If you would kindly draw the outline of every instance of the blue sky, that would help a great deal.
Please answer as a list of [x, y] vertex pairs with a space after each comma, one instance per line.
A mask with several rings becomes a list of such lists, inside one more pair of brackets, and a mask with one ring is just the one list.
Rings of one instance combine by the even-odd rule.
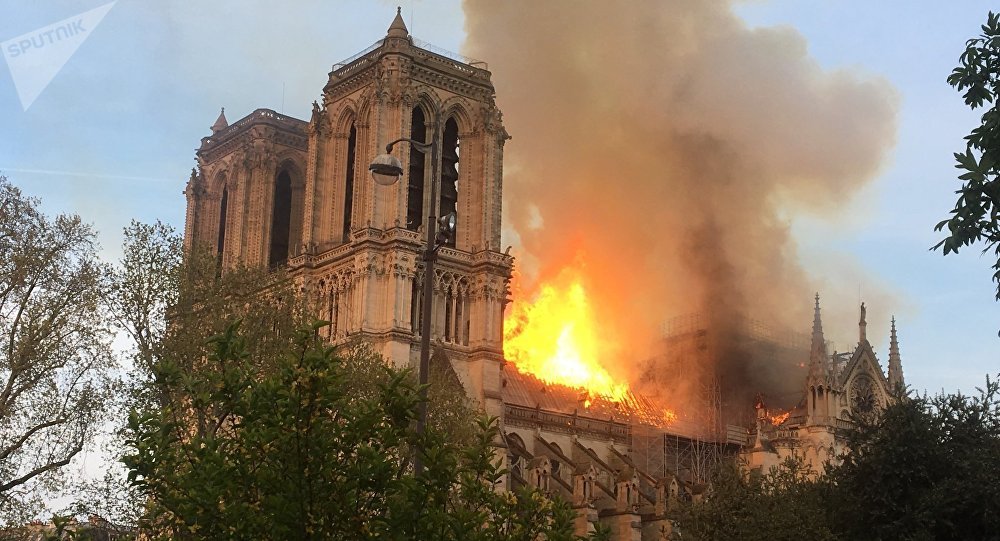
[[[331, 65], [381, 38], [395, 11], [395, 3], [376, 1], [290, 2], [279, 8], [259, 2], [146, 2], [119, 0], [26, 112], [21, 106], [11, 73], [0, 68], [0, 170], [29, 194], [41, 197], [47, 212], [76, 212], [95, 225], [109, 258], [117, 257], [121, 229], [130, 219], [167, 221], [181, 230], [185, 203], [181, 192], [193, 164], [194, 150], [224, 105], [231, 122], [262, 106], [307, 119], [311, 102], [318, 98]], [[860, 291], [886, 289], [893, 293], [907, 381], [918, 390], [971, 390], [1000, 367], [1000, 307], [994, 302], [989, 261], [974, 250], [946, 258], [927, 250], [938, 238], [931, 227], [950, 210], [957, 185], [951, 156], [978, 118], [945, 82], [967, 39], [975, 34], [991, 6], [986, 2], [888, 2], [782, 0], [739, 3], [735, 8], [750, 26], [788, 26], [804, 36], [810, 52], [825, 69], [851, 68], [889, 80], [900, 96], [897, 143], [877, 179], [840, 207], [836, 216], [788, 215], [804, 267], [821, 281], [829, 269], [855, 268]], [[402, 11], [412, 34], [446, 49], [460, 51], [465, 38], [461, 3], [454, 1], [406, 0]], [[107, 3], [103, 0], [38, 2], [0, 1], [0, 42]], [[869, 334], [883, 358], [888, 322], [870, 321]], [[854, 322], [827, 322], [827, 327], [852, 327]]]

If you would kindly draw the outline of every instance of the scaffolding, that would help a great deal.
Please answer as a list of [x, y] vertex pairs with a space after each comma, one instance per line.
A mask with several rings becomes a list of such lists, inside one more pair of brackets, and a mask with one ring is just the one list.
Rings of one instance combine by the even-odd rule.
[[[719, 332], [712, 328], [710, 319], [701, 314], [695, 313], [670, 319], [663, 326], [664, 354], [650, 359], [641, 379], [650, 383], [649, 388], [660, 390], [668, 402], [680, 409], [680, 419], [665, 428], [641, 425], [633, 426], [632, 447], [637, 463], [651, 475], [661, 477], [672, 475], [689, 484], [706, 484], [721, 461], [736, 455], [749, 441], [749, 425], [732, 412], [740, 410], [738, 399], [728, 395], [729, 405], [723, 401], [723, 383], [715, 369], [714, 356], [720, 355]], [[761, 370], [773, 369], [799, 362], [808, 356], [810, 337], [806, 334], [777, 332], [759, 320], [741, 318], [729, 322], [726, 331], [729, 339], [737, 341], [737, 349], [755, 360]]]

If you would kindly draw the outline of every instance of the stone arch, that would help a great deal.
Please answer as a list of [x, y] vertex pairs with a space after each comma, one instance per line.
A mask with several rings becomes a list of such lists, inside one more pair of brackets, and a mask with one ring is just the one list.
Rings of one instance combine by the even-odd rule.
[[372, 105], [374, 101], [372, 98], [372, 91], [369, 89], [362, 93], [356, 103], [356, 121], [361, 125], [366, 126], [370, 120], [372, 109]]
[[330, 211], [338, 214], [337, 218], [341, 224], [340, 233], [342, 242], [348, 242], [355, 222], [354, 217], [354, 203], [357, 197], [358, 155], [362, 153], [357, 124], [357, 117], [352, 100], [341, 107], [333, 124], [333, 142], [336, 159], [334, 163], [334, 172], [332, 181], [336, 187], [333, 191], [333, 207]]
[[347, 98], [339, 105], [336, 115], [336, 120], [334, 120], [332, 126], [334, 134], [345, 134], [356, 121], [359, 115], [356, 113], [357, 109], [357, 104], [351, 99]]
[[513, 432], [507, 432], [506, 435], [507, 440], [511, 442], [520, 449], [527, 449], [524, 441], [517, 433]]
[[475, 125], [473, 118], [469, 112], [467, 99], [459, 96], [453, 96], [445, 101], [441, 106], [441, 118], [446, 120], [449, 118], [455, 118], [458, 127], [460, 137], [467, 135], [474, 131]]
[[[404, 223], [405, 228], [411, 231], [418, 231], [425, 219], [425, 194], [429, 177], [428, 157], [422, 151], [415, 148], [411, 145], [407, 145], [408, 157], [405, 187], [400, 189], [405, 190], [404, 198], [406, 202], [405, 206]], [[430, 123], [434, 117], [433, 105], [419, 99], [409, 111], [406, 135], [417, 142], [429, 142], [432, 134]]]
[[[474, 250], [476, 245], [483, 246], [479, 241], [484, 226], [483, 213], [486, 202], [486, 188], [475, 172], [482, 171], [484, 156], [483, 138], [476, 131], [474, 117], [470, 114], [469, 100], [454, 95], [443, 104], [442, 149], [442, 165], [441, 214], [445, 214], [453, 208], [458, 214], [458, 225], [453, 245], [462, 250]], [[448, 132], [448, 122], [454, 122], [454, 134]], [[450, 141], [449, 134], [454, 140]], [[453, 178], [449, 179], [449, 173]]]
[[208, 191], [210, 195], [204, 205], [208, 206], [207, 211], [208, 223], [204, 224], [205, 231], [203, 232], [206, 248], [214, 250], [220, 262], [223, 254], [226, 240], [229, 211], [233, 204], [233, 191], [229, 171], [225, 168], [221, 168], [210, 177], [208, 185]]
[[292, 150], [284, 150], [276, 155], [275, 160], [276, 166], [275, 173], [280, 172], [282, 168], [287, 168], [293, 174], [295, 178], [292, 182], [297, 182], [304, 185], [306, 167], [299, 152]]
[[272, 266], [283, 264], [291, 257], [299, 254], [302, 235], [304, 208], [305, 169], [290, 151], [277, 156], [272, 185], [272, 193], [270, 209], [268, 264]]
[[511, 475], [521, 479], [521, 481], [524, 481], [525, 458], [522, 454], [526, 449], [523, 441], [520, 436], [513, 432], [508, 432], [504, 434], [504, 439], [507, 445], [507, 451], [508, 467]]
[[[460, 170], [468, 161], [462, 163], [459, 147], [461, 137], [458, 122], [454, 116], [445, 116], [443, 125], [441, 129], [441, 143], [440, 184], [438, 192], [438, 201], [434, 203], [437, 207], [437, 215], [442, 216], [459, 211], [459, 191], [466, 183], [460, 181], [462, 177]], [[446, 245], [455, 246], [457, 235], [448, 239]], [[467, 180], [468, 175], [464, 175]]]
[[441, 118], [440, 114], [442, 110], [441, 103], [436, 94], [429, 86], [421, 85], [415, 89], [415, 96], [412, 107], [422, 107], [427, 117], [427, 121], [429, 125], [433, 124], [435, 120]]
[[221, 168], [212, 175], [209, 185], [209, 192], [215, 194], [221, 194], [222, 189], [228, 186], [229, 182], [229, 172], [227, 168]]

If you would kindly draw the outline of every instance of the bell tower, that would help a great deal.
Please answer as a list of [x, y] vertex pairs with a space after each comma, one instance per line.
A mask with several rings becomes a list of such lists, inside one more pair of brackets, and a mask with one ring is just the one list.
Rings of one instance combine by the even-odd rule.
[[[486, 64], [438, 50], [411, 37], [398, 11], [385, 37], [353, 57], [334, 65], [308, 123], [262, 109], [230, 125], [222, 114], [199, 150], [199, 166], [185, 192], [188, 198], [186, 245], [198, 244], [218, 252], [224, 267], [238, 263], [285, 265], [315, 305], [317, 316], [332, 323], [322, 331], [333, 344], [363, 337], [396, 366], [416, 365], [419, 355], [422, 303], [432, 302], [431, 344], [437, 355], [444, 353], [467, 390], [492, 415], [501, 416], [502, 317], [513, 259], [500, 251], [502, 151], [507, 138]], [[427, 217], [452, 213], [458, 214], [455, 236], [437, 252], [432, 291], [423, 291], [423, 247]], [[438, 153], [423, 153], [405, 143], [396, 144], [392, 154], [402, 162], [403, 176], [392, 186], [377, 185], [367, 167], [389, 142], [405, 137], [429, 144], [436, 133]]]

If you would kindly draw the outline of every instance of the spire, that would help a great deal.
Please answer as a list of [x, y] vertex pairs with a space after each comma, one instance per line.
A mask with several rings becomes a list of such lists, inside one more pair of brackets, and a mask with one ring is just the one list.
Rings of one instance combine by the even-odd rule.
[[817, 379], [824, 379], [827, 375], [828, 354], [822, 328], [819, 300], [818, 292], [815, 297], [814, 317], [812, 333], [810, 356], [809, 379], [811, 382]]
[[229, 126], [228, 122], [224, 114], [224, 106], [221, 111], [219, 116], [215, 122], [211, 127], [213, 135], [218, 133]]
[[401, 14], [401, 7], [397, 7], [397, 13], [387, 32], [387, 37], [400, 38], [405, 38], [409, 35]]
[[866, 332], [867, 323], [866, 320], [866, 308], [864, 302], [862, 302], [860, 308], [859, 333], [859, 343], [863, 343], [867, 341]]
[[888, 382], [893, 391], [896, 387], [905, 386], [901, 362], [901, 360], [894, 317], [892, 317], [891, 324], [888, 369]]

